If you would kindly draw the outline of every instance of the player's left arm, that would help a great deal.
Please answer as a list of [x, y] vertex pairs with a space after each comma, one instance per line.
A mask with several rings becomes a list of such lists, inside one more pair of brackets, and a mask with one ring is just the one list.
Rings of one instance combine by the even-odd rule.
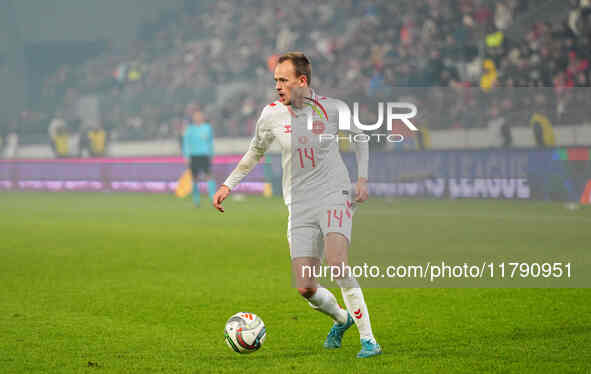
[[358, 179], [356, 185], [356, 194], [355, 201], [360, 203], [366, 201], [368, 198], [368, 172], [369, 150], [369, 146], [368, 142], [357, 142], [353, 144], [356, 156], [358, 175]]
[[[359, 142], [351, 142], [356, 155], [357, 171], [358, 179], [357, 179], [355, 191], [356, 191], [355, 201], [361, 203], [368, 199], [368, 173], [369, 151], [369, 143], [367, 142], [357, 141]], [[354, 135], [364, 133], [362, 131], [352, 124], [349, 131]]]
[[182, 150], [181, 150], [187, 164], [190, 157], [190, 141], [189, 136], [190, 138], [189, 132], [190, 129], [187, 127], [184, 132], [182, 139]]
[[214, 154], [214, 135], [213, 128], [210, 123], [209, 128], [209, 142], [210, 148], [209, 146], [210, 152], [210, 157], [213, 158]]

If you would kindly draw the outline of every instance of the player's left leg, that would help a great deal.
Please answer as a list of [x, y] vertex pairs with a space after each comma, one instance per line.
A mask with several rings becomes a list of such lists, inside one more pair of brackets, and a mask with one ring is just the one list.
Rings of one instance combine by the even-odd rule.
[[191, 156], [190, 161], [190, 167], [193, 179], [193, 185], [192, 194], [193, 202], [195, 206], [199, 207], [200, 203], [200, 195], [198, 186], [199, 180], [199, 175], [201, 172], [202, 168], [200, 164], [200, 160], [198, 156]]
[[210, 172], [212, 159], [213, 158], [205, 156], [203, 160], [203, 162], [204, 180], [207, 181], [208, 195], [210, 200], [213, 200], [213, 197], [216, 191], [216, 184]]
[[[375, 340], [371, 326], [370, 317], [363, 293], [356, 279], [349, 273], [345, 272], [345, 274], [340, 274], [336, 281], [340, 287], [343, 298], [349, 312], [353, 315], [355, 323], [359, 331], [362, 349], [356, 357], [363, 358], [378, 355], [382, 353], [381, 347]], [[343, 233], [337, 232], [328, 232], [325, 237], [325, 250], [326, 262], [328, 266], [345, 269], [348, 263], [348, 252], [349, 240]]]

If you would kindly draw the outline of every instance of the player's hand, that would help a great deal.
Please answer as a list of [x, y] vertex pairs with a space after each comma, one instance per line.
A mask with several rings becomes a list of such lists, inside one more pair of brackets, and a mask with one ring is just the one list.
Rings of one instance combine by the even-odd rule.
[[225, 185], [221, 185], [213, 197], [213, 206], [219, 211], [223, 213], [224, 212], [224, 208], [222, 207], [222, 203], [227, 197], [230, 193], [230, 189], [226, 186]]
[[367, 179], [363, 178], [359, 178], [359, 179], [356, 185], [356, 194], [355, 201], [359, 203], [361, 203], [367, 200], [368, 198], [368, 194]]

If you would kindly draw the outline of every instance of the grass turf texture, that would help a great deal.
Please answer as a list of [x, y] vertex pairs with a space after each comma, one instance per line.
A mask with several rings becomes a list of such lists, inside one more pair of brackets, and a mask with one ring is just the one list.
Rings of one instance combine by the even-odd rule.
[[[161, 195], [37, 193], [0, 193], [0, 373], [74, 373], [85, 372], [122, 373], [281, 372], [332, 373], [364, 372], [430, 373], [481, 372], [582, 373], [591, 371], [591, 291], [587, 289], [365, 289], [375, 333], [385, 352], [382, 356], [365, 360], [355, 359], [360, 344], [354, 327], [345, 336], [341, 350], [327, 351], [321, 347], [331, 323], [325, 315], [312, 311], [291, 286], [289, 256], [285, 235], [287, 212], [279, 199], [248, 198], [243, 202], [227, 201], [223, 216], [208, 206], [196, 209], [188, 202]], [[406, 219], [391, 227], [402, 247], [457, 246], [456, 239], [479, 248], [484, 229], [493, 231], [508, 246], [526, 243], [541, 250], [556, 250], [557, 246], [591, 247], [591, 210], [566, 211], [561, 204], [524, 202], [399, 200], [389, 203], [374, 198], [365, 209], [394, 209]], [[261, 351], [243, 356], [230, 351], [223, 339], [223, 327], [227, 318], [240, 310], [259, 314], [267, 325], [268, 337]], [[376, 223], [368, 222], [360, 209], [353, 235]], [[427, 235], [406, 235], [414, 225], [437, 227]]]

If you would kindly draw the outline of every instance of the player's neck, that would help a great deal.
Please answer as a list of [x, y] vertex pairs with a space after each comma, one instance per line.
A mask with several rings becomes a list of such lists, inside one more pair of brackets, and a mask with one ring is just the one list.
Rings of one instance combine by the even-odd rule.
[[[308, 86], [306, 87], [304, 87], [304, 97], [307, 98], [311, 98], [313, 95], [313, 90]], [[291, 102], [291, 100], [289, 104], [285, 104], [288, 108], [289, 109], [295, 109], [297, 108], [293, 107]]]
[[304, 97], [312, 97], [313, 93], [312, 89], [308, 86], [306, 87], [305, 88], [304, 93]]

